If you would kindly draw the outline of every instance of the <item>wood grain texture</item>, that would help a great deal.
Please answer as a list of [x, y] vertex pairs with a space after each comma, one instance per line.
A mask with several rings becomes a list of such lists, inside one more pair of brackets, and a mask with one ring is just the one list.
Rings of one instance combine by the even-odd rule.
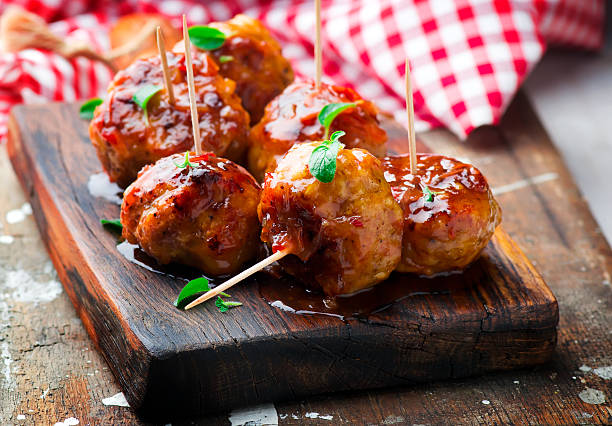
[[536, 271], [508, 236], [500, 230], [479, 263], [473, 284], [449, 293], [411, 297], [363, 321], [346, 321], [320, 316], [299, 316], [273, 308], [260, 298], [255, 284], [239, 286], [232, 295], [246, 305], [221, 316], [211, 304], [187, 313], [176, 310], [171, 304], [183, 283], [145, 270], [126, 261], [116, 250], [114, 238], [99, 226], [99, 217], [117, 217], [119, 207], [89, 194], [86, 180], [100, 169], [87, 135], [86, 124], [78, 119], [75, 105], [17, 107], [11, 117], [9, 155], [34, 208], [39, 229], [58, 273], [90, 336], [102, 352], [134, 408], [143, 415], [159, 419], [180, 415], [196, 415], [264, 401], [293, 400], [321, 392], [363, 389], [466, 376], [542, 363], [549, 359], [556, 340], [557, 302]]

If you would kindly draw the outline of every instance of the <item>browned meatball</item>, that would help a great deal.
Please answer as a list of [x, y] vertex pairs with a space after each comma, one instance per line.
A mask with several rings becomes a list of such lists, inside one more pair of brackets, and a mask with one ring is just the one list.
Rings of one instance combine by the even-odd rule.
[[388, 184], [385, 180], [380, 161], [365, 150], [357, 149], [341, 149], [338, 154], [336, 175], [331, 183], [323, 183], [315, 179], [309, 171], [308, 162], [311, 153], [318, 143], [295, 144], [279, 162], [277, 168], [266, 176], [258, 211], [263, 228], [261, 239], [270, 244], [275, 252], [288, 247], [292, 253], [281, 260], [281, 264], [288, 273], [295, 276], [308, 285], [321, 288], [328, 296], [350, 293], [372, 286], [386, 279], [399, 262], [401, 253], [402, 225], [402, 211], [393, 198]]
[[255, 256], [259, 243], [258, 237], [260, 228], [257, 213], [260, 191], [259, 185], [247, 171], [231, 161], [209, 154], [189, 156], [193, 167], [179, 168], [175, 165], [184, 162], [183, 154], [175, 154], [143, 168], [135, 182], [126, 189], [121, 210], [121, 222], [123, 226], [123, 235], [130, 243], [137, 244], [148, 254], [162, 264], [175, 262], [196, 267], [208, 274], [217, 275], [235, 273], [246, 262]]
[[387, 133], [380, 127], [377, 117], [377, 109], [371, 102], [364, 100], [356, 91], [344, 87], [322, 84], [317, 92], [313, 81], [300, 81], [290, 85], [266, 107], [265, 115], [259, 123], [252, 128], [250, 136], [251, 144], [248, 154], [248, 168], [258, 181], [262, 181], [266, 171], [273, 170], [278, 159], [283, 155], [297, 142], [321, 140], [324, 136], [324, 129], [318, 120], [318, 115], [322, 108], [331, 103], [356, 103], [357, 107], [348, 109], [339, 114], [331, 125], [330, 134], [337, 130], [347, 132], [342, 141], [349, 148], [363, 148], [380, 158], [386, 155]]
[[[244, 15], [240, 14], [227, 21], [210, 23], [209, 26], [219, 29], [227, 36], [223, 46], [210, 52], [219, 66], [222, 75], [235, 81], [237, 85], [236, 91], [241, 98], [244, 108], [251, 114], [251, 124], [257, 123], [263, 115], [266, 105], [288, 85], [293, 81], [294, 77], [291, 65], [282, 55], [281, 48], [279, 44], [259, 21]], [[229, 60], [221, 61], [221, 56]]]
[[402, 260], [396, 269], [401, 272], [410, 272], [428, 275], [455, 270], [461, 270], [475, 260], [492, 236], [496, 227], [501, 221], [501, 210], [491, 192], [486, 180], [479, 170], [473, 166], [442, 155], [418, 154], [416, 176], [410, 173], [409, 155], [388, 157], [383, 160], [385, 177], [391, 186], [393, 195], [404, 211], [404, 224]]
[[[164, 86], [159, 56], [136, 61], [127, 68], [119, 72], [109, 86], [107, 97], [102, 105], [97, 108], [89, 129], [90, 136], [103, 166], [110, 178], [122, 187], [129, 185], [143, 166], [154, 162], [163, 157], [179, 152], [183, 152], [193, 147], [193, 135], [186, 78], [185, 58], [183, 54], [168, 53], [169, 69], [176, 100], [175, 105], [169, 104], [167, 93], [163, 90], [151, 98], [148, 105], [148, 124], [143, 111], [131, 98], [141, 88], [148, 85]], [[195, 86], [203, 150], [213, 152], [236, 161], [241, 161], [248, 141], [249, 115], [241, 106], [240, 98], [235, 94], [235, 83], [220, 76], [214, 62], [202, 54], [193, 60]]]

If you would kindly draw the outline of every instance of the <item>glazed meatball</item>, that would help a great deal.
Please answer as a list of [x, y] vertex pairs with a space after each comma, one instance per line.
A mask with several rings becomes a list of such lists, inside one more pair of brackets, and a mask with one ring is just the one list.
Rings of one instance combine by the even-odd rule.
[[257, 123], [263, 115], [266, 105], [288, 85], [293, 81], [294, 77], [291, 65], [282, 55], [281, 48], [279, 44], [259, 21], [244, 15], [240, 14], [228, 21], [210, 23], [209, 26], [216, 28], [226, 35], [225, 43], [221, 47], [210, 52], [220, 68], [220, 73], [224, 76], [235, 81], [237, 85], [236, 91], [241, 98], [244, 108], [251, 114], [251, 124]]
[[442, 155], [421, 154], [417, 156], [417, 172], [415, 176], [410, 173], [409, 155], [388, 157], [383, 160], [385, 177], [391, 186], [394, 197], [403, 209], [404, 215], [404, 227], [402, 249], [402, 259], [396, 270], [400, 272], [409, 272], [427, 275], [463, 269], [477, 258], [489, 241], [501, 219], [501, 210], [491, 192], [486, 180], [479, 170], [473, 166]]
[[273, 170], [277, 161], [281, 157], [297, 142], [321, 140], [324, 136], [324, 127], [318, 122], [318, 115], [322, 108], [331, 103], [356, 103], [357, 107], [347, 109], [337, 116], [330, 127], [330, 134], [337, 130], [342, 130], [347, 133], [343, 138], [343, 143], [349, 148], [363, 148], [380, 158], [386, 155], [387, 133], [380, 127], [377, 117], [377, 108], [370, 102], [363, 99], [354, 90], [344, 87], [322, 84], [317, 92], [313, 81], [295, 82], [289, 86], [267, 106], [262, 120], [252, 128], [250, 136], [251, 145], [248, 154], [248, 168], [258, 181], [262, 181], [266, 171]]
[[260, 239], [271, 245], [274, 252], [287, 248], [293, 253], [283, 258], [280, 263], [287, 272], [310, 286], [319, 287], [329, 296], [354, 292], [374, 285], [386, 279], [398, 264], [401, 254], [402, 224], [402, 210], [393, 198], [388, 184], [385, 180], [380, 161], [363, 149], [341, 149], [338, 154], [336, 175], [330, 183], [322, 183], [312, 176], [308, 167], [308, 160], [318, 142], [295, 144], [279, 162], [277, 168], [266, 176], [258, 212], [263, 227]]
[[239, 165], [211, 154], [190, 157], [191, 166], [183, 168], [175, 166], [184, 162], [184, 154], [175, 154], [143, 168], [137, 179], [125, 192], [121, 210], [121, 222], [123, 226], [123, 237], [133, 244], [138, 244], [148, 254], [162, 264], [173, 262], [193, 266], [208, 274], [219, 275], [234, 273], [255, 256], [259, 245], [259, 223], [257, 215], [257, 206], [260, 194], [260, 187], [251, 175]]
[[[142, 167], [166, 156], [191, 149], [193, 145], [193, 135], [186, 78], [185, 55], [168, 52], [169, 69], [175, 96], [175, 104], [171, 105], [164, 89], [152, 97], [148, 104], [146, 117], [142, 108], [133, 101], [133, 96], [139, 89], [148, 85], [164, 86], [159, 56], [136, 61], [126, 69], [119, 72], [111, 83], [104, 103], [97, 108], [89, 128], [90, 136], [99, 158], [110, 179], [124, 188], [136, 179], [137, 174]], [[240, 98], [235, 94], [235, 83], [220, 76], [214, 62], [205, 55], [199, 55], [193, 60], [196, 96], [203, 150], [212, 152], [238, 162], [242, 160], [248, 141], [249, 115], [241, 106]]]

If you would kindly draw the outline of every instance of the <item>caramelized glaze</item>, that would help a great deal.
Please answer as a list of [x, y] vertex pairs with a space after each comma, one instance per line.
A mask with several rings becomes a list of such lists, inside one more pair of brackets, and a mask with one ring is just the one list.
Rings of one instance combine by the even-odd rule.
[[380, 158], [386, 154], [387, 133], [380, 127], [377, 117], [377, 110], [374, 104], [361, 98], [358, 93], [351, 89], [338, 86], [322, 84], [318, 91], [312, 81], [299, 81], [290, 85], [267, 105], [263, 119], [250, 132], [251, 145], [248, 154], [249, 169], [259, 181], [263, 180], [265, 172], [273, 170], [278, 160], [297, 142], [314, 141], [321, 140], [324, 136], [324, 129], [317, 119], [319, 113], [324, 106], [331, 103], [354, 102], [357, 106], [344, 111], [333, 121], [330, 131], [342, 130], [347, 134], [341, 139], [347, 148], [364, 148]]
[[[484, 176], [473, 166], [442, 155], [426, 154], [418, 154], [417, 159], [417, 174], [410, 174], [409, 155], [386, 157], [383, 161], [386, 179], [389, 183], [394, 197], [400, 205], [404, 213], [404, 229], [402, 255], [402, 260], [397, 269], [401, 272], [412, 272], [420, 274], [431, 274], [446, 271], [463, 269], [476, 258], [489, 241], [496, 227], [501, 222], [501, 211], [491, 192]], [[423, 185], [430, 189], [434, 194], [430, 202]]]
[[125, 190], [121, 213], [121, 221], [123, 225], [123, 235], [130, 243], [138, 245], [161, 264], [175, 262], [195, 267], [209, 274], [216, 275], [234, 273], [257, 254], [259, 226], [256, 208], [259, 201], [260, 189], [253, 177], [245, 170], [231, 161], [208, 154], [189, 157], [193, 167], [179, 168], [175, 165], [184, 162], [184, 155], [175, 154], [143, 168], [135, 182]]
[[[151, 98], [148, 104], [148, 124], [141, 107], [131, 99], [139, 89], [148, 85], [164, 86], [160, 58], [156, 56], [139, 60], [117, 74], [111, 83], [104, 103], [97, 108], [89, 129], [90, 136], [99, 158], [110, 179], [124, 188], [134, 180], [142, 167], [167, 156], [193, 148], [193, 139], [184, 54], [168, 53], [170, 74], [176, 101], [174, 105], [169, 104], [167, 93], [163, 90]], [[194, 78], [202, 144], [203, 149], [237, 161], [242, 161], [247, 144], [249, 116], [242, 106], [240, 99], [235, 93], [235, 83], [219, 75], [217, 66], [206, 54], [194, 56]]]
[[[263, 115], [266, 105], [288, 85], [292, 82], [294, 77], [291, 65], [282, 55], [281, 47], [266, 28], [258, 20], [239, 14], [224, 22], [214, 22], [207, 25], [218, 29], [225, 34], [226, 40], [221, 47], [210, 52], [220, 68], [220, 74], [236, 82], [236, 91], [241, 98], [243, 106], [249, 113], [251, 117], [251, 124], [257, 123]], [[224, 62], [220, 61], [221, 57], [232, 58]]]
[[388, 277], [399, 261], [401, 250], [402, 212], [392, 196], [389, 186], [385, 180], [380, 162], [368, 152], [358, 149], [341, 149], [338, 154], [336, 175], [331, 183], [321, 183], [312, 176], [308, 168], [308, 158], [318, 142], [294, 145], [280, 161], [275, 171], [267, 174], [258, 210], [263, 228], [261, 238], [276, 251], [286, 247], [290, 247], [293, 253], [280, 261], [285, 271], [312, 287], [320, 287], [328, 295], [346, 294], [375, 285]]

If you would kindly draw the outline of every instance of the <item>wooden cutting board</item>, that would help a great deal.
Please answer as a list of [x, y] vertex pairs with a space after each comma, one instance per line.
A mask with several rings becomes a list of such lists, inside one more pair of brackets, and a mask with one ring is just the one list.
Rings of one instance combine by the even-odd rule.
[[[118, 218], [119, 205], [91, 195], [87, 185], [91, 175], [102, 170], [87, 134], [87, 123], [78, 118], [78, 105], [53, 104], [14, 107], [9, 124], [9, 156], [30, 201], [43, 239], [64, 286], [92, 339], [102, 352], [131, 405], [142, 417], [160, 420], [199, 415], [261, 402], [295, 399], [318, 393], [411, 384], [415, 382], [455, 378], [546, 363], [555, 347], [558, 310], [556, 299], [529, 261], [501, 227], [475, 266], [464, 273], [430, 281], [399, 274], [361, 299], [369, 308], [364, 313], [356, 301], [343, 301], [340, 305], [344, 318], [333, 316], [315, 296], [306, 296], [307, 305], [328, 315], [301, 315], [279, 308], [276, 297], [289, 306], [305, 292], [288, 280], [278, 280], [263, 274], [232, 289], [232, 298], [245, 304], [222, 315], [211, 303], [185, 313], [172, 305], [185, 280], [150, 271], [129, 261], [117, 250], [117, 237], [100, 226], [99, 218]], [[402, 151], [403, 135], [390, 128], [395, 151]]]

